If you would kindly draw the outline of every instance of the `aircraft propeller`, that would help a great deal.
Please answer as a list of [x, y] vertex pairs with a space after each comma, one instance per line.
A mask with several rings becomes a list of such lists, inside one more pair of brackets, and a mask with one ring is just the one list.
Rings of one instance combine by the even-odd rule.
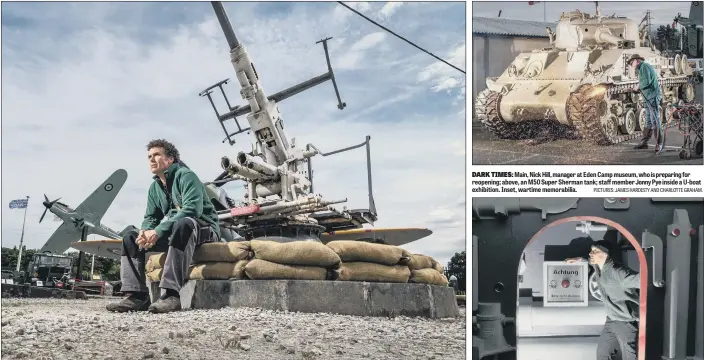
[[41, 223], [47, 211], [48, 210], [56, 203], [61, 199], [61, 197], [53, 201], [49, 201], [48, 197], [44, 193], [45, 200], [43, 203], [43, 204], [45, 207], [45, 209], [39, 221], [39, 223]]

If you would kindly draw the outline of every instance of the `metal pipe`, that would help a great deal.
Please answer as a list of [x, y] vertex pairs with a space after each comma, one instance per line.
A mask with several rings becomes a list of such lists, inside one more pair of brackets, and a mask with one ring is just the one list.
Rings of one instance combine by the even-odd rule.
[[273, 195], [278, 195], [281, 191], [281, 184], [277, 182], [273, 182], [271, 183], [255, 184], [255, 192], [258, 197], [265, 197]]
[[[280, 202], [276, 204], [261, 207], [256, 211], [251, 214], [266, 214], [278, 211], [296, 208], [302, 206], [312, 204], [320, 206], [326, 206], [346, 202], [348, 199], [329, 201], [324, 201], [318, 196], [309, 196], [311, 197], [300, 198], [296, 201]], [[222, 213], [218, 213], [218, 219], [221, 220], [229, 219], [233, 217], [229, 212], [224, 212]]]
[[692, 228], [686, 209], [674, 209], [673, 224], [668, 225], [666, 244], [666, 266], [667, 276], [666, 283], [664, 327], [664, 356], [669, 359], [681, 359], [686, 357], [688, 321], [690, 316], [689, 301], [691, 246], [691, 237], [690, 232]]
[[252, 180], [267, 180], [271, 177], [251, 169], [242, 166], [231, 160], [227, 157], [223, 157], [221, 160], [221, 165], [223, 169], [228, 171], [233, 175], [239, 175]]
[[278, 168], [267, 163], [262, 162], [260, 158], [251, 156], [243, 152], [239, 152], [237, 156], [237, 162], [241, 165], [266, 175], [273, 176], [278, 176]]
[[212, 1], [211, 3], [214, 11], [218, 20], [220, 24], [226, 39], [231, 50], [239, 46], [239, 42], [230, 23], [230, 22], [223, 5], [222, 2]]
[[472, 310], [475, 311], [478, 309], [478, 295], [479, 291], [478, 282], [478, 237], [473, 235], [472, 238], [472, 255], [473, 259], [472, 263], [472, 283], [471, 285], [473, 289], [472, 294]]
[[372, 181], [371, 162], [370, 147], [370, 137], [368, 134], [365, 139], [366, 152], [367, 162], [368, 188], [369, 194], [368, 193], [369, 205], [369, 209], [372, 214], [377, 214], [374, 200], [373, 196]]
[[[327, 73], [306, 81], [287, 89], [283, 90], [268, 97], [267, 99], [272, 102], [278, 103], [288, 98], [325, 82], [331, 79], [331, 75]], [[244, 115], [252, 111], [250, 105], [244, 105], [246, 106], [237, 107], [233, 110], [220, 116], [219, 119], [221, 122], [226, 120]]]
[[596, 40], [601, 43], [609, 43], [614, 45], [618, 45], [623, 39], [615, 36], [611, 34], [609, 30], [605, 28], [598, 28], [596, 33], [595, 36]]
[[704, 341], [700, 341], [704, 338], [704, 225], [700, 225], [698, 231], [698, 249], [697, 288], [697, 294], [696, 298], [697, 304], [696, 309], [695, 332], [695, 339], [700, 339], [699, 341], [695, 341], [695, 345], [694, 360], [704, 360]]

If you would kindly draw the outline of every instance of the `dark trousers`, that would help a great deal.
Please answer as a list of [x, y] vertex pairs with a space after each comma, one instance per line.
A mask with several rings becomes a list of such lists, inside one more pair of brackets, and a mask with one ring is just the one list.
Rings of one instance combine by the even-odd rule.
[[[170, 234], [166, 234], [158, 239], [154, 246], [146, 250], [140, 250], [136, 242], [138, 232], [134, 231], [127, 233], [123, 238], [123, 247], [120, 271], [123, 292], [148, 292], [145, 276], [145, 253], [150, 252], [167, 252], [159, 287], [163, 290], [168, 288], [179, 292], [185, 282], [195, 249], [203, 243], [217, 241], [217, 236], [209, 226], [201, 226], [195, 219], [186, 217], [178, 220], [173, 226]], [[128, 257], [129, 257], [138, 273], [134, 271]]]
[[624, 360], [637, 360], [638, 322], [613, 321], [607, 318], [604, 328], [600, 336], [597, 351], [597, 360], [604, 360], [621, 359]]

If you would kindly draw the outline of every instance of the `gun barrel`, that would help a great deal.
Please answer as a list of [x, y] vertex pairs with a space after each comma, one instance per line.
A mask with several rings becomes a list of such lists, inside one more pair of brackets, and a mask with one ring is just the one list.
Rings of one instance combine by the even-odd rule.
[[614, 45], [618, 45], [623, 39], [615, 36], [611, 34], [608, 30], [602, 29], [598, 29], [595, 37], [598, 42], [603, 43], [609, 43]]
[[228, 172], [233, 175], [239, 175], [248, 179], [258, 181], [271, 179], [271, 177], [261, 173], [255, 170], [240, 165], [234, 161], [232, 161], [227, 157], [223, 157], [221, 160], [221, 167]]
[[211, 3], [217, 18], [220, 24], [229, 46], [231, 50], [239, 46], [239, 42], [230, 23], [230, 22], [223, 5], [222, 2], [212, 1]]

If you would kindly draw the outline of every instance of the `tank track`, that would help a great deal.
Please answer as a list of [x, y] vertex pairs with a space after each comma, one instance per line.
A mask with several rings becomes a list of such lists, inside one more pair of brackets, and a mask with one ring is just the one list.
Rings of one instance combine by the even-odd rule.
[[501, 118], [499, 106], [501, 98], [501, 94], [484, 88], [478, 95], [475, 102], [475, 112], [479, 121], [493, 134], [500, 139], [509, 140], [525, 140], [534, 138], [540, 130], [541, 121], [532, 121], [513, 123], [506, 122]]
[[[587, 85], [582, 86], [569, 97], [567, 105], [567, 114], [570, 121], [575, 127], [582, 138], [598, 145], [612, 145], [643, 137], [643, 131], [639, 130], [630, 135], [626, 134], [618, 135], [614, 136], [606, 133], [601, 124], [600, 117], [598, 113], [598, 105], [601, 97], [590, 98], [587, 94], [598, 85]], [[607, 90], [607, 96], [621, 94], [629, 92], [639, 84], [635, 82], [633, 83], [614, 85], [608, 85]], [[660, 79], [660, 86], [675, 86], [685, 84], [688, 79]], [[662, 125], [664, 129], [672, 127], [676, 124], [672, 121]]]

